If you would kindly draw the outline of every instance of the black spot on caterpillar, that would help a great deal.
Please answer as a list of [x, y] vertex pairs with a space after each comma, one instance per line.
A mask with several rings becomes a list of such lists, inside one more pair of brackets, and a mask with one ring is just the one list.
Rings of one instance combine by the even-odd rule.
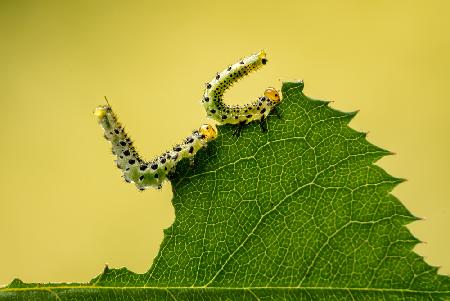
[[104, 130], [104, 135], [107, 140], [111, 142], [113, 154], [117, 157], [116, 164], [118, 168], [122, 170], [124, 178], [126, 182], [134, 182], [137, 188], [141, 191], [149, 187], [155, 187], [160, 188], [167, 175], [175, 168], [177, 163], [184, 158], [192, 158], [198, 150], [205, 146], [210, 141], [217, 137], [217, 133], [211, 125], [205, 124], [201, 126], [198, 130], [193, 131], [192, 135], [186, 138], [183, 143], [176, 146], [170, 151], [168, 151], [150, 161], [146, 162], [140, 158], [131, 141], [127, 136], [112, 109], [109, 105], [103, 105], [96, 108], [94, 112], [97, 120]]
[[223, 103], [223, 93], [236, 82], [248, 74], [256, 70], [267, 63], [266, 55], [264, 51], [260, 51], [230, 66], [222, 72], [218, 73], [211, 81], [207, 83], [202, 102], [209, 118], [213, 119], [222, 124], [245, 124], [256, 120], [263, 121], [281, 100], [279, 92], [274, 88], [266, 88], [264, 95], [252, 103], [242, 106], [230, 106]]

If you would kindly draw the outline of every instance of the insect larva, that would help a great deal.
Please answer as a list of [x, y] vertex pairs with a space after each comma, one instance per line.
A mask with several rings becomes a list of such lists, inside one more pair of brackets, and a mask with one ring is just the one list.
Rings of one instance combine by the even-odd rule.
[[177, 163], [184, 158], [191, 158], [203, 147], [210, 141], [217, 137], [217, 133], [211, 125], [205, 124], [185, 139], [183, 143], [177, 145], [171, 150], [166, 152], [150, 161], [144, 161], [139, 155], [133, 146], [131, 139], [126, 134], [122, 125], [118, 122], [117, 118], [109, 105], [102, 105], [95, 109], [94, 114], [104, 130], [104, 136], [112, 145], [112, 152], [117, 158], [116, 163], [118, 168], [122, 170], [125, 181], [134, 183], [139, 190], [143, 190], [149, 187], [154, 187], [161, 188], [163, 182], [171, 171], [173, 171]]
[[267, 63], [266, 55], [264, 51], [260, 51], [230, 66], [226, 69], [216, 75], [211, 81], [207, 83], [202, 101], [208, 116], [213, 119], [222, 124], [238, 124], [242, 125], [257, 120], [263, 122], [264, 120], [281, 100], [279, 92], [274, 88], [270, 87], [265, 90], [264, 95], [252, 103], [241, 106], [234, 105], [234, 106], [227, 105], [223, 103], [223, 93], [236, 82], [245, 76], [261, 67]]

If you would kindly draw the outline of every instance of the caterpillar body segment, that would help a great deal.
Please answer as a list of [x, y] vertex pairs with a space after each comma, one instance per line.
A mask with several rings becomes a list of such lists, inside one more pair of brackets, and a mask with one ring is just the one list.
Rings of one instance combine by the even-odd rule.
[[217, 137], [217, 132], [211, 125], [205, 124], [196, 130], [181, 143], [150, 161], [144, 161], [136, 151], [131, 140], [118, 120], [112, 109], [109, 105], [103, 105], [96, 108], [94, 112], [98, 122], [104, 130], [104, 136], [112, 145], [112, 152], [117, 157], [116, 162], [118, 168], [122, 170], [125, 181], [134, 183], [139, 190], [143, 190], [150, 187], [160, 188], [169, 173], [175, 169], [177, 163], [184, 158], [191, 158], [210, 141]]
[[206, 84], [204, 93], [202, 103], [207, 113], [207, 116], [222, 124], [246, 124], [256, 120], [263, 121], [281, 100], [279, 92], [274, 88], [271, 87], [266, 89], [263, 96], [248, 104], [242, 106], [234, 105], [228, 105], [224, 104], [223, 99], [224, 92], [228, 89], [235, 83], [245, 76], [252, 72], [257, 70], [267, 63], [266, 54], [263, 50], [230, 66], [215, 76], [211, 81]]

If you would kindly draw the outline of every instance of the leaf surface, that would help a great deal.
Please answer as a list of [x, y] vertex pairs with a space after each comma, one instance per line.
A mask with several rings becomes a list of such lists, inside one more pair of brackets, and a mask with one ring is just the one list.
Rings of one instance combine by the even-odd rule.
[[364, 135], [347, 126], [356, 113], [345, 113], [330, 108], [327, 102], [312, 99], [303, 95], [303, 82], [287, 82], [282, 87], [283, 100], [278, 109], [282, 118], [270, 117], [268, 121], [268, 133], [261, 133], [258, 123], [253, 123], [244, 128], [239, 139], [232, 135], [236, 127], [228, 125], [219, 126], [219, 138], [197, 154], [194, 167], [185, 161], [181, 162], [172, 178], [176, 220], [166, 233], [158, 255], [149, 271], [143, 274], [136, 274], [124, 269], [107, 269], [88, 284], [26, 284], [17, 279], [0, 291], [0, 300], [24, 300], [32, 298], [47, 300], [149, 300], [384, 300], [443, 300], [450, 297], [450, 277], [437, 275], [437, 268], [429, 266], [411, 249], [419, 242], [404, 226], [417, 219], [389, 192], [403, 180], [391, 176], [373, 163], [391, 153], [369, 143]]

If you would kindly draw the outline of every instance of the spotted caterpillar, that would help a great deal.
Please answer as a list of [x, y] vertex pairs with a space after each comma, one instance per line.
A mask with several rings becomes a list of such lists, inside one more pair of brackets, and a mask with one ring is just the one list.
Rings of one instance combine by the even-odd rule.
[[154, 187], [161, 188], [163, 182], [169, 173], [174, 170], [177, 163], [184, 158], [192, 158], [198, 150], [205, 146], [210, 141], [217, 137], [217, 133], [211, 125], [205, 124], [185, 139], [183, 143], [176, 145], [172, 150], [168, 151], [146, 163], [139, 155], [133, 146], [131, 139], [129, 138], [109, 105], [103, 105], [96, 108], [94, 113], [99, 123], [104, 129], [104, 137], [111, 142], [113, 154], [117, 156], [116, 164], [118, 168], [123, 171], [123, 178], [128, 182], [134, 182], [136, 186], [139, 190], [143, 190], [149, 187]]
[[207, 83], [203, 97], [202, 102], [207, 113], [207, 116], [223, 124], [236, 124], [243, 125], [256, 120], [261, 121], [261, 127], [264, 131], [263, 123], [269, 114], [281, 100], [279, 93], [275, 88], [266, 88], [264, 95], [252, 103], [241, 106], [234, 105], [234, 106], [227, 105], [223, 103], [223, 96], [224, 92], [240, 79], [252, 72], [258, 69], [267, 63], [266, 54], [263, 50], [230, 66], [222, 72], [218, 73], [211, 81]]

